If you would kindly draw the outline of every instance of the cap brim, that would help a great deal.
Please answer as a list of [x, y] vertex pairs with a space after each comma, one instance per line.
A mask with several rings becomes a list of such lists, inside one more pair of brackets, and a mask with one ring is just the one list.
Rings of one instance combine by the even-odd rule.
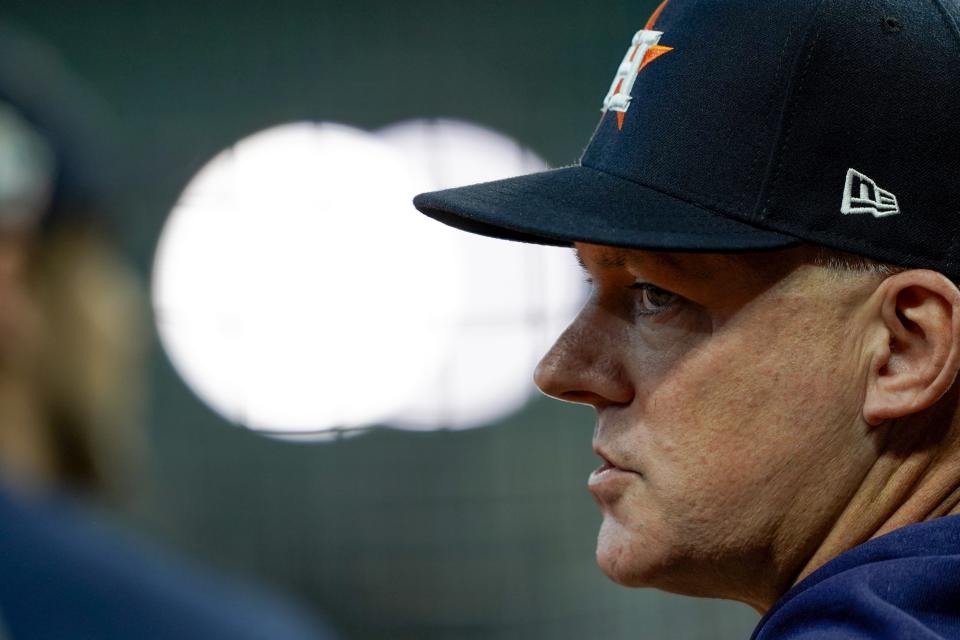
[[571, 246], [574, 242], [666, 251], [726, 252], [784, 248], [801, 244], [798, 238], [759, 228], [724, 216], [711, 210], [630, 181], [587, 167], [579, 165], [502, 180], [421, 194], [413, 200], [417, 209], [443, 223], [471, 232], [498, 238], [541, 244]]

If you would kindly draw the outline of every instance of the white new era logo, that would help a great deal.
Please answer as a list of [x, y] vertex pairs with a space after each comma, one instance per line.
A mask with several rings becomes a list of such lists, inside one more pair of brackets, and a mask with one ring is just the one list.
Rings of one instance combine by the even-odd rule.
[[869, 213], [878, 218], [893, 215], [900, 213], [896, 196], [888, 191], [879, 188], [875, 182], [865, 175], [851, 168], [847, 173], [843, 200], [841, 210], [843, 214], [858, 214]]

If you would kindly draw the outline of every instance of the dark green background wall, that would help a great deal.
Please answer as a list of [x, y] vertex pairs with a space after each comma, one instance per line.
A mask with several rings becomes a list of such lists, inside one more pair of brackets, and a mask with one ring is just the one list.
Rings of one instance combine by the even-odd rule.
[[[350, 638], [740, 638], [748, 636], [757, 616], [745, 606], [615, 588], [594, 566], [593, 551], [599, 516], [584, 484], [596, 461], [590, 450], [592, 411], [540, 400], [499, 425], [463, 433], [415, 434], [381, 430], [339, 442], [303, 446], [271, 441], [224, 423], [186, 389], [156, 346], [149, 428], [152, 462], [126, 509], [126, 516], [144, 531], [228, 572], [261, 580], [324, 612]], [[52, 42], [112, 106], [140, 178], [126, 189], [122, 237], [146, 279], [163, 219], [192, 174], [223, 147], [261, 128], [294, 119], [331, 120], [371, 129], [410, 117], [456, 117], [486, 125], [516, 138], [556, 166], [576, 161], [598, 118], [600, 103], [632, 33], [646, 21], [652, 1], [605, 5], [577, 0], [520, 2], [353, 2], [280, 0], [275, 2], [6, 0], [1, 14]]]

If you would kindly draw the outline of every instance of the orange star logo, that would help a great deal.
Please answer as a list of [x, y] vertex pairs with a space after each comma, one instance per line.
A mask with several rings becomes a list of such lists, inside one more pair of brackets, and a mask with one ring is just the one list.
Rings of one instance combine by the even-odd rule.
[[622, 130], [626, 112], [630, 106], [632, 88], [638, 74], [650, 63], [665, 54], [673, 50], [672, 47], [660, 45], [659, 41], [663, 33], [655, 30], [656, 21], [670, 0], [663, 0], [650, 17], [643, 30], [637, 32], [619, 68], [604, 102], [602, 111], [606, 113], [609, 109], [615, 111], [617, 115], [618, 130]]

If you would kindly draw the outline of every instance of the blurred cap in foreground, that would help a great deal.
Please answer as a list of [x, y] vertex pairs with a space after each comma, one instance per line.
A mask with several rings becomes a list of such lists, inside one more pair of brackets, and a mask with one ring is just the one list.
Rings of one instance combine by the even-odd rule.
[[110, 228], [110, 214], [115, 215], [115, 200], [126, 182], [127, 164], [121, 162], [117, 138], [109, 123], [108, 109], [67, 70], [53, 49], [6, 24], [0, 23], [0, 230], [39, 225], [43, 228], [64, 218], [96, 219], [97, 224]]

